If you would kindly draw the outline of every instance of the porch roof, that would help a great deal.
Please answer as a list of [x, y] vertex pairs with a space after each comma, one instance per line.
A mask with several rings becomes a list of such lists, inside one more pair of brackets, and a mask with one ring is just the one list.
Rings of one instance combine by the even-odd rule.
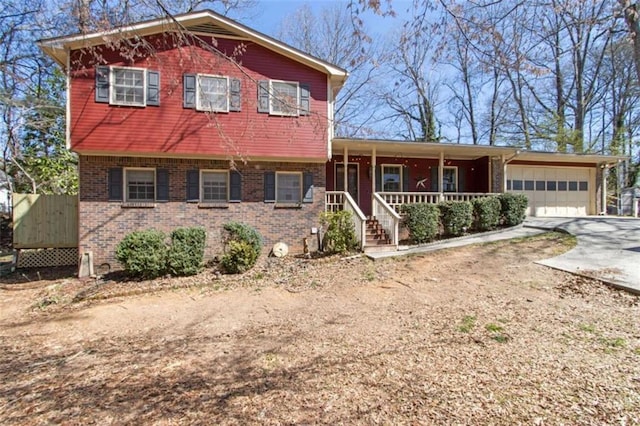
[[537, 162], [570, 163], [613, 164], [628, 158], [623, 156], [615, 156], [595, 154], [580, 154], [533, 151], [527, 151], [517, 147], [477, 145], [463, 144], [417, 142], [392, 140], [368, 139], [334, 138], [332, 142], [332, 151], [339, 156], [347, 148], [349, 155], [371, 155], [375, 148], [376, 156], [400, 156], [406, 158], [438, 158], [442, 152], [447, 159], [478, 159], [486, 156], [493, 157], [504, 157], [505, 161], [517, 160]]

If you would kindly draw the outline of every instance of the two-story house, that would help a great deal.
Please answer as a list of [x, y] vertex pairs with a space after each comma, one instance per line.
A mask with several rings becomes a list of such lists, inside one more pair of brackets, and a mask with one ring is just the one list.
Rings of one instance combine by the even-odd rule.
[[211, 11], [184, 14], [173, 19], [158, 19], [108, 31], [42, 40], [39, 46], [68, 72], [67, 128], [68, 147], [79, 155], [79, 253], [93, 252], [96, 263], [113, 261], [115, 245], [131, 230], [152, 228], [169, 231], [181, 226], [203, 226], [208, 232], [207, 255], [212, 256], [220, 251], [222, 224], [235, 220], [254, 225], [265, 238], [266, 245], [285, 240], [294, 250], [302, 248], [302, 238], [309, 235], [325, 205], [325, 165], [330, 156], [334, 99], [347, 77], [347, 71], [311, 56]]
[[[79, 253], [93, 252], [95, 263], [113, 262], [115, 246], [127, 233], [139, 229], [155, 228], [168, 232], [180, 226], [203, 226], [208, 231], [207, 257], [221, 253], [223, 223], [241, 221], [256, 227], [265, 238], [266, 247], [283, 240], [295, 252], [301, 252], [303, 238], [310, 237], [322, 210], [351, 209], [356, 233], [364, 250], [368, 243], [386, 250], [397, 248], [401, 205], [407, 203], [467, 200], [501, 192], [523, 192], [529, 199], [529, 215], [578, 216], [605, 212], [608, 168], [625, 159], [611, 156], [528, 152], [515, 147], [333, 138], [333, 100], [348, 76], [346, 71], [213, 12], [201, 11], [100, 32], [42, 40], [39, 46], [67, 71], [67, 146], [79, 155]], [[367, 241], [367, 228], [376, 230], [373, 240]]]

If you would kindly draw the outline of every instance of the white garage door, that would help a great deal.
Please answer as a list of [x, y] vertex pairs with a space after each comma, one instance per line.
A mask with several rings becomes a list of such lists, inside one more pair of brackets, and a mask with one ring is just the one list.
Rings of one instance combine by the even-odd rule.
[[554, 216], [558, 217], [583, 216], [593, 213], [591, 193], [596, 193], [593, 189], [595, 182], [595, 169], [576, 167], [549, 167], [531, 166], [509, 165], [507, 169], [507, 192], [523, 193], [529, 198], [529, 206], [526, 215], [535, 216]]

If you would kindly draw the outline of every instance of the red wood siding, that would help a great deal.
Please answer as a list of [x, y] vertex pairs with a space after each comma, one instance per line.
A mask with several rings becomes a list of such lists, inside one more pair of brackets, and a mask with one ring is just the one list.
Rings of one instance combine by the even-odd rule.
[[[160, 107], [124, 107], [95, 102], [95, 55], [79, 51], [72, 52], [71, 121], [71, 148], [77, 152], [144, 153], [160, 153], [178, 155], [200, 155], [248, 158], [255, 157], [306, 158], [321, 161], [327, 159], [327, 75], [249, 42], [244, 42], [243, 49], [237, 40], [216, 39], [218, 49], [231, 57], [234, 51], [242, 52], [236, 57], [241, 66], [235, 65], [229, 60], [199, 47], [165, 47], [173, 44], [169, 36], [150, 40], [158, 46], [155, 56], [127, 61], [108, 49], [98, 53], [110, 64], [139, 67], [160, 71]], [[183, 108], [183, 73], [201, 73], [230, 76], [241, 79], [241, 112], [217, 113], [206, 113]], [[297, 117], [271, 116], [257, 112], [257, 81], [271, 79], [294, 81], [310, 84], [312, 115]]]

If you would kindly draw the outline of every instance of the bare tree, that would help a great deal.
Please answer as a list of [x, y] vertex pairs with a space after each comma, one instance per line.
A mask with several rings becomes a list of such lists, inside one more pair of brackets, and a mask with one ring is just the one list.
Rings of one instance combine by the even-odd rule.
[[377, 105], [372, 100], [371, 93], [368, 89], [379, 73], [380, 52], [377, 43], [364, 40], [354, 33], [350, 15], [345, 4], [336, 3], [324, 6], [316, 14], [308, 4], [302, 6], [283, 20], [280, 25], [279, 38], [297, 48], [323, 60], [348, 70], [350, 76], [335, 100], [335, 130], [337, 135], [344, 137], [370, 135], [368, 129]]

